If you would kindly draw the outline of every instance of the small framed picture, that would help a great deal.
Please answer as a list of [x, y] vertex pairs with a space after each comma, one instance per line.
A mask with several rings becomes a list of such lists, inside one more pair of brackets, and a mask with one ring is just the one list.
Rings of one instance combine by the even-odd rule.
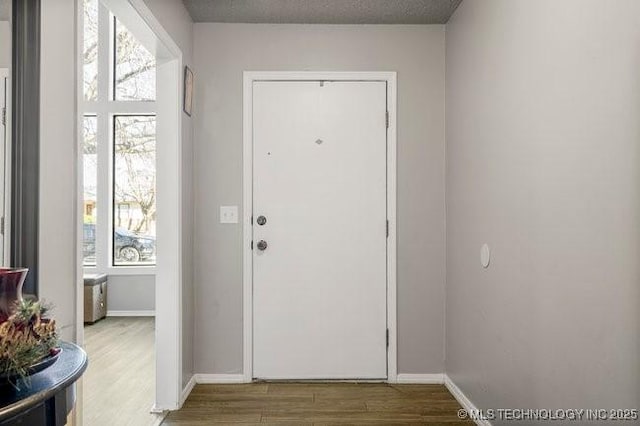
[[183, 110], [188, 116], [192, 116], [193, 94], [193, 77], [194, 79], [193, 73], [188, 66], [185, 66], [184, 81], [184, 99]]

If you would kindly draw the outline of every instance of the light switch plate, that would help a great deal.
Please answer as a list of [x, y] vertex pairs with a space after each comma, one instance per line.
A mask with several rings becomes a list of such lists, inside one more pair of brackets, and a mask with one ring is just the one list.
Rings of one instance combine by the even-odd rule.
[[238, 206], [220, 206], [220, 224], [238, 224]]

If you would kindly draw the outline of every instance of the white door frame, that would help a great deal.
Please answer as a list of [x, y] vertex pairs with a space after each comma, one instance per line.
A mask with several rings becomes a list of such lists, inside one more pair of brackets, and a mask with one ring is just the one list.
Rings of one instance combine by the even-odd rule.
[[11, 111], [12, 103], [12, 96], [11, 73], [9, 68], [0, 68], [0, 84], [6, 84], [5, 99], [0, 103], [5, 103], [5, 116], [4, 137], [3, 141], [4, 147], [4, 167], [0, 177], [3, 178], [4, 202], [0, 207], [1, 215], [5, 217], [4, 226], [4, 239], [3, 252], [4, 256], [0, 260], [0, 264], [4, 266], [9, 266], [10, 262], [11, 222], [10, 223], [11, 200], [11, 141], [12, 137], [11, 132], [11, 125], [12, 115]]
[[253, 82], [258, 81], [383, 81], [387, 83], [387, 106], [389, 117], [389, 123], [387, 131], [387, 214], [389, 222], [389, 234], [387, 242], [387, 324], [389, 331], [389, 345], [387, 349], [387, 383], [397, 383], [397, 314], [396, 263], [397, 256], [396, 245], [396, 196], [397, 192], [396, 121], [397, 89], [395, 72], [355, 72], [275, 71], [245, 71], [244, 75], [243, 112], [243, 335], [243, 377], [245, 382], [251, 382], [253, 378], [253, 254], [251, 247], [252, 236], [253, 188]]

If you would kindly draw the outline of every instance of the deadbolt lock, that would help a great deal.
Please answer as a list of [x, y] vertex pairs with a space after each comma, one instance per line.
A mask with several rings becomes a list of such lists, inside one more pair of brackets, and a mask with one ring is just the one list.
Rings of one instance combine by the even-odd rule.
[[266, 224], [267, 220], [266, 217], [261, 215], [257, 219], [257, 224], [261, 226]]

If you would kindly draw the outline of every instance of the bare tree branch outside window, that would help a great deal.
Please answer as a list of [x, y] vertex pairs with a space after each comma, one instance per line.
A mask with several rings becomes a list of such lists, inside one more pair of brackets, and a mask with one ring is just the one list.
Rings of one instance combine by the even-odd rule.
[[155, 100], [156, 94], [155, 79], [156, 81], [156, 62], [154, 56], [150, 54], [120, 22], [116, 18], [115, 23], [115, 99], [121, 101], [150, 101]]
[[[120, 101], [155, 101], [156, 93], [155, 81], [156, 77], [156, 62], [154, 57], [133, 35], [124, 25], [114, 18], [115, 64], [114, 99]], [[98, 63], [99, 31], [98, 12], [99, 0], [84, 0], [84, 86], [85, 100], [94, 101], [98, 99]]]
[[96, 256], [95, 252], [96, 240], [95, 223], [96, 225], [97, 189], [97, 117], [94, 115], [85, 115], [83, 121], [83, 172], [84, 194], [84, 209], [83, 213], [84, 219], [84, 239], [83, 260], [84, 266], [96, 266]]
[[[114, 262], [137, 263], [145, 260], [150, 261], [155, 261], [156, 187], [156, 116], [115, 116], [114, 121], [114, 211], [113, 215], [114, 237]], [[124, 250], [117, 245], [118, 238], [123, 239], [123, 230], [130, 231], [133, 235], [145, 237], [148, 245], [153, 245], [153, 252], [146, 253], [140, 248], [135, 249], [128, 247]]]
[[98, 30], [98, 0], [84, 0], [84, 50], [83, 54], [84, 60], [84, 65], [83, 69], [84, 77], [84, 96], [86, 101], [96, 101], [98, 97], [97, 94], [98, 89], [97, 85], [98, 77], [98, 47], [99, 43]]
[[114, 125], [115, 137], [114, 172], [115, 172], [114, 191], [115, 204], [122, 203], [129, 203], [138, 206], [141, 212], [140, 220], [127, 219], [124, 223], [122, 218], [115, 217], [116, 226], [126, 228], [137, 234], [155, 234], [154, 226], [156, 210], [156, 182], [155, 163], [156, 141], [155, 128], [156, 121], [155, 116], [116, 116]]

